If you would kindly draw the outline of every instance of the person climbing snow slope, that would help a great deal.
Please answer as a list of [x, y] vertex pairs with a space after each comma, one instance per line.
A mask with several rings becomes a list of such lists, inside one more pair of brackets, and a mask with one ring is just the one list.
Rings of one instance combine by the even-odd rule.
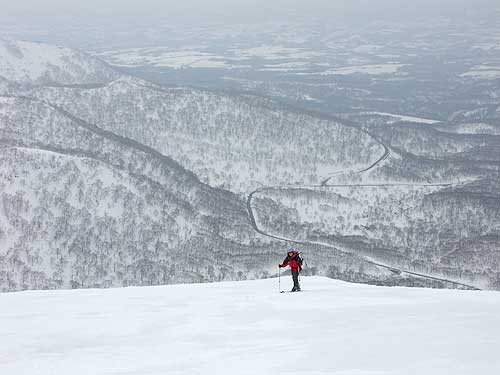
[[282, 264], [279, 264], [279, 268], [284, 268], [290, 266], [293, 281], [294, 285], [291, 291], [292, 292], [302, 291], [301, 290], [299, 282], [299, 274], [302, 269], [302, 265], [303, 261], [300, 256], [298, 252], [294, 249], [290, 249], [287, 254], [287, 255]]

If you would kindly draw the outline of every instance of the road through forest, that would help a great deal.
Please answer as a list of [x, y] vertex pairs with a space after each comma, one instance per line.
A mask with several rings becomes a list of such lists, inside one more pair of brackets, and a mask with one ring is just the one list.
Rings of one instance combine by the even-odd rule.
[[[389, 147], [367, 131], [361, 129], [359, 130], [371, 137], [384, 148], [384, 152], [382, 156], [369, 166], [363, 169], [355, 171], [344, 171], [333, 173], [328, 176], [318, 185], [286, 185], [262, 187], [253, 191], [248, 195], [246, 204], [250, 223], [256, 232], [267, 237], [291, 244], [300, 245], [316, 245], [334, 249], [338, 251], [356, 254], [351, 251], [345, 250], [328, 243], [289, 238], [266, 232], [258, 226], [255, 214], [252, 205], [252, 200], [257, 195], [269, 191], [279, 191], [306, 189], [312, 190], [323, 189], [332, 189], [342, 187], [381, 187], [402, 186], [425, 187], [449, 187], [453, 184], [328, 184], [336, 175], [347, 174], [361, 174], [369, 171], [377, 167], [382, 163], [390, 156], [391, 152]], [[468, 289], [475, 290], [480, 290], [477, 287], [452, 280], [442, 278], [411, 271], [378, 262], [366, 256], [356, 255], [362, 257], [366, 263], [377, 266], [398, 274], [405, 274], [441, 282]]]

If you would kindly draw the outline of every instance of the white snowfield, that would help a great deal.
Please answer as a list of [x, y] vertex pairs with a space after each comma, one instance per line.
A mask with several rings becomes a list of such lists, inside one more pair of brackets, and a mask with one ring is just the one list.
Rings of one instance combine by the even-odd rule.
[[109, 82], [119, 77], [118, 73], [111, 69], [107, 64], [74, 49], [33, 42], [4, 40], [0, 36], [0, 76], [11, 81], [36, 84], [91, 84]]
[[364, 112], [364, 114], [371, 114], [375, 115], [391, 117], [395, 119], [390, 121], [389, 120], [388, 124], [392, 124], [399, 121], [402, 122], [409, 122], [427, 124], [433, 124], [441, 122], [438, 120], [429, 119], [417, 117], [409, 116], [394, 114], [383, 112]]
[[[278, 279], [254, 281], [98, 290], [36, 291], [0, 294], [0, 374], [16, 375], [97, 374], [157, 375], [174, 374], [305, 374], [309, 375], [452, 374], [500, 374], [500, 294], [496, 292], [468, 292], [464, 291], [377, 287], [351, 284], [318, 277], [308, 277], [301, 280], [304, 292], [278, 294]], [[290, 276], [281, 279], [282, 288], [291, 287]]]
[[466, 77], [470, 78], [475, 79], [495, 80], [500, 78], [500, 66], [486, 65], [476, 65], [466, 72], [460, 75], [460, 77]]

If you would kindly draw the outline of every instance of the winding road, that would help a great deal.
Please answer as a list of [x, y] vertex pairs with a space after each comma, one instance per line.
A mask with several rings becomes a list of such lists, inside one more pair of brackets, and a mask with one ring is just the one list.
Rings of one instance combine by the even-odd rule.
[[377, 167], [389, 157], [391, 153], [390, 148], [368, 132], [362, 129], [358, 129], [372, 138], [384, 148], [384, 154], [369, 166], [363, 169], [355, 171], [342, 171], [331, 174], [318, 185], [286, 185], [262, 187], [253, 191], [248, 195], [246, 203], [250, 224], [257, 233], [270, 238], [292, 244], [303, 245], [314, 245], [321, 246], [356, 255], [360, 257], [367, 263], [390, 271], [397, 274], [404, 274], [441, 282], [472, 290], [481, 290], [474, 286], [447, 279], [424, 274], [395, 267], [375, 261], [365, 256], [341, 249], [331, 244], [327, 243], [294, 239], [267, 233], [258, 226], [252, 205], [252, 201], [255, 195], [269, 191], [308, 189], [312, 190], [321, 189], [329, 189], [341, 187], [392, 187], [401, 186], [424, 187], [449, 187], [453, 184], [355, 184], [328, 184], [334, 176], [344, 174], [361, 174], [369, 171]]

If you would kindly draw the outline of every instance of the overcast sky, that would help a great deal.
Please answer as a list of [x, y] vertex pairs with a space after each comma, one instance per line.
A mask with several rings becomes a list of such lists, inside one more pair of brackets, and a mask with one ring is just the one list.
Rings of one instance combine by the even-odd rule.
[[38, 19], [76, 17], [82, 20], [91, 20], [100, 17], [131, 18], [137, 21], [164, 18], [181, 22], [232, 22], [284, 21], [293, 16], [311, 17], [321, 16], [328, 18], [343, 19], [347, 22], [358, 19], [377, 19], [409, 17], [445, 16], [450, 17], [481, 14], [494, 16], [496, 8], [500, 8], [500, 0], [0, 0], [0, 13], [4, 16], [20, 19]]

